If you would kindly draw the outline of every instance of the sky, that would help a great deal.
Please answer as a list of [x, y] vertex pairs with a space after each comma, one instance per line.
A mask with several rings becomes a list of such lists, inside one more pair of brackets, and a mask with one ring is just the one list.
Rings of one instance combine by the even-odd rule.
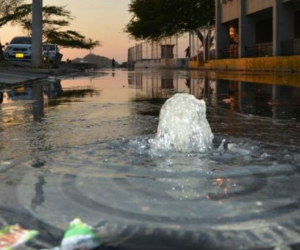
[[[43, 0], [43, 5], [50, 5], [65, 6], [75, 18], [71, 23], [68, 29], [74, 30], [79, 32], [87, 38], [101, 41], [102, 46], [95, 48], [92, 53], [110, 58], [114, 58], [118, 62], [127, 61], [127, 49], [135, 45], [136, 41], [128, 37], [128, 34], [123, 32], [124, 28], [129, 21], [131, 17], [128, 11], [128, 6], [131, 0], [87, 0], [83, 1], [75, 0]], [[10, 41], [14, 36], [27, 35], [19, 27], [13, 27], [9, 24], [0, 29], [0, 35], [1, 43], [4, 44]], [[65, 49], [65, 48], [60, 51], [64, 55], [62, 60], [73, 59], [77, 57], [83, 57], [89, 53], [89, 50], [71, 49]], [[31, 0], [26, 2], [31, 3]]]
[[[138, 42], [133, 39], [130, 39], [128, 34], [123, 31], [127, 23], [130, 21], [131, 15], [128, 10], [128, 6], [131, 0], [87, 0], [83, 1], [77, 0], [43, 0], [43, 6], [47, 5], [66, 6], [66, 10], [67, 8], [76, 19], [71, 20], [71, 25], [67, 28], [79, 32], [87, 38], [100, 41], [102, 45], [94, 49], [92, 53], [98, 55], [110, 58], [114, 58], [119, 64], [127, 60], [128, 48], [135, 46]], [[28, 35], [18, 27], [13, 27], [9, 24], [0, 29], [0, 40], [2, 44], [9, 42], [15, 36]], [[64, 48], [60, 51], [63, 55], [63, 60], [72, 59], [79, 57], [81, 58], [90, 53], [90, 50], [76, 49], [68, 49]], [[186, 46], [185, 41], [183, 45], [179, 41], [179, 50], [183, 52]], [[27, 0], [27, 4], [32, 2]]]

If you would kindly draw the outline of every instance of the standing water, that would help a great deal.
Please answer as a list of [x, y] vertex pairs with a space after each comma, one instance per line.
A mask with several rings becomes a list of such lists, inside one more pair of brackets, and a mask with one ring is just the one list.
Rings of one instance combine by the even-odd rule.
[[[294, 75], [292, 81], [285, 81], [283, 76], [278, 77], [278, 82], [269, 82], [270, 75], [240, 75], [179, 71], [117, 71], [86, 72], [84, 76], [65, 77], [54, 82], [42, 82], [3, 89], [4, 95], [0, 108], [0, 226], [17, 223], [40, 231], [40, 237], [28, 247], [38, 249], [56, 246], [69, 222], [77, 217], [94, 227], [104, 246], [116, 246], [120, 249], [200, 249], [260, 249], [292, 249], [300, 246], [300, 203], [299, 196], [300, 184], [299, 89], [300, 78]], [[191, 106], [186, 98], [179, 100], [175, 98], [194, 95], [191, 102], [196, 104]]]

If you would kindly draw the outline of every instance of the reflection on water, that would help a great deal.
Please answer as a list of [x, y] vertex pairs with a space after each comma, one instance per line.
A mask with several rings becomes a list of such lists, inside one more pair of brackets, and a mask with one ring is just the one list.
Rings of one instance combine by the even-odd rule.
[[84, 98], [87, 95], [91, 95], [100, 93], [91, 86], [74, 86], [63, 88], [61, 84], [61, 80], [55, 80], [57, 81], [46, 82], [42, 82], [34, 83], [30, 85], [18, 86], [12, 88], [5, 92], [1, 92], [3, 99], [3, 104], [2, 109], [16, 109], [16, 113], [20, 107], [17, 105], [22, 103], [26, 105], [28, 109], [27, 112], [32, 113], [34, 120], [39, 120], [43, 115], [45, 103], [46, 101], [46, 106], [53, 106], [61, 104], [65, 102], [76, 101], [76, 99]]
[[[134, 238], [147, 240], [157, 235], [177, 249], [198, 249], [199, 245], [208, 244], [211, 249], [258, 249], [271, 249], [275, 246], [299, 244], [300, 139], [299, 134], [300, 107], [299, 102], [299, 88], [296, 83], [297, 75], [293, 75], [290, 85], [283, 76], [234, 74], [210, 72], [160, 70], [128, 71], [114, 70], [100, 75], [96, 72], [90, 72], [85, 77], [68, 78], [52, 83], [46, 82], [14, 87], [3, 91], [3, 102], [0, 106], [0, 222], [13, 223], [16, 218], [10, 214], [21, 213], [17, 219], [25, 225], [32, 221], [37, 221], [42, 229], [62, 232], [71, 219], [78, 216], [88, 223], [99, 228], [99, 232], [108, 242], [107, 235], [121, 237], [129, 250]], [[206, 102], [208, 122], [215, 137], [212, 148], [203, 152], [179, 153], [171, 150], [158, 155], [151, 154], [150, 143], [156, 133], [160, 108], [167, 98], [181, 92], [192, 94]], [[45, 238], [50, 237], [47, 231]]]
[[[288, 130], [291, 136], [285, 137], [285, 141], [290, 140], [291, 144], [296, 143], [295, 130], [291, 129], [300, 118], [300, 89], [296, 84], [297, 75], [287, 76], [286, 79], [282, 76], [259, 75], [220, 73], [211, 72], [163, 70], [159, 71], [143, 70], [145, 71], [114, 71], [114, 76], [107, 74], [100, 74], [91, 72], [84, 77], [68, 78], [51, 82], [41, 82], [30, 85], [14, 86], [1, 92], [3, 98], [3, 102], [0, 107], [0, 128], [8, 145], [2, 144], [2, 148], [9, 151], [4, 153], [4, 158], [12, 158], [17, 153], [9, 154], [13, 151], [27, 156], [26, 152], [52, 148], [61, 145], [75, 145], [99, 139], [128, 138], [145, 134], [154, 134], [156, 130], [159, 111], [165, 100], [177, 93], [189, 93], [200, 99], [204, 99], [208, 108], [207, 115], [214, 133], [220, 133], [227, 136], [248, 135], [252, 138], [266, 137], [280, 138], [280, 134]], [[256, 118], [271, 118], [272, 123], [281, 123], [285, 121], [289, 121], [285, 128], [276, 126], [271, 130], [265, 130], [270, 127], [269, 120], [250, 120]], [[253, 131], [253, 127], [259, 124], [260, 129]], [[291, 79], [290, 85], [284, 82]], [[281, 81], [274, 84], [274, 79]], [[256, 82], [246, 82], [250, 79]], [[264, 83], [258, 83], [260, 78]]]
[[[76, 145], [96, 140], [119, 138], [128, 138], [145, 134], [155, 134], [157, 125], [159, 111], [164, 101], [176, 93], [189, 93], [200, 99], [204, 99], [208, 108], [207, 116], [214, 133], [219, 133], [227, 136], [249, 136], [254, 139], [272, 137], [276, 142], [284, 132], [289, 131], [290, 136], [284, 137], [284, 141], [296, 145], [298, 141], [294, 127], [296, 122], [300, 119], [300, 96], [299, 88], [296, 84], [297, 74], [285, 78], [281, 75], [277, 77], [266, 75], [237, 75], [211, 72], [163, 70], [159, 71], [143, 70], [145, 71], [114, 71], [114, 75], [89, 72], [85, 77], [68, 78], [51, 82], [41, 82], [30, 85], [18, 86], [13, 86], [2, 91], [3, 102], [0, 107], [0, 128], [6, 144], [2, 142], [0, 154], [5, 158], [13, 159], [16, 154], [20, 156], [33, 152], [57, 147], [63, 145]], [[283, 127], [270, 125], [268, 120], [254, 120], [258, 118], [271, 118], [272, 124], [290, 121]], [[274, 79], [279, 79], [278, 85], [274, 83]], [[253, 130], [254, 126], [259, 126], [259, 130]], [[260, 76], [264, 83], [259, 83]], [[284, 82], [291, 79], [290, 84]], [[250, 79], [256, 82], [246, 82]]]
[[[201, 99], [205, 99], [208, 105], [217, 108], [221, 108], [247, 115], [253, 115], [283, 119], [299, 119], [299, 103], [300, 88], [295, 84], [297, 79], [300, 83], [300, 76], [296, 74], [293, 75], [293, 85], [289, 84], [282, 84], [282, 74], [278, 78], [279, 82], [274, 83], [275, 76], [268, 78], [264, 75], [258, 75], [252, 78], [248, 75], [242, 75], [240, 81], [230, 79], [231, 77], [237, 79], [236, 75], [228, 73], [225, 75], [212, 72], [208, 73], [198, 72], [192, 72], [164, 71], [160, 72], [142, 71], [133, 75], [129, 75], [129, 87], [138, 89], [136, 98], [139, 100], [159, 100], [163, 101], [171, 96], [175, 93], [183, 92], [192, 94]], [[260, 76], [263, 79], [261, 83], [258, 82]], [[255, 80], [255, 82], [244, 81], [250, 79]], [[291, 78], [287, 76], [286, 79], [289, 80]]]
[[[215, 186], [215, 190], [214, 194], [216, 194], [220, 193], [225, 194], [225, 195], [229, 193], [231, 186], [231, 178], [217, 178], [212, 180], [212, 185]], [[210, 197], [209, 195], [205, 196], [209, 199], [210, 199]]]
[[35, 185], [35, 195], [31, 201], [31, 207], [34, 211], [38, 206], [41, 206], [45, 200], [44, 195], [43, 187], [46, 183], [44, 176], [38, 176], [37, 179], [38, 180], [36, 184]]

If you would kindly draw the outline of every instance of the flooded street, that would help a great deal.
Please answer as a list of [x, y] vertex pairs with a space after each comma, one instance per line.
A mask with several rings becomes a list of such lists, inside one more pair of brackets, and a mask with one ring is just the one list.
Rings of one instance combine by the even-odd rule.
[[[254, 75], [239, 73], [159, 70], [149, 70], [140, 71], [112, 70], [86, 72], [81, 76], [76, 75], [32, 84], [1, 88], [3, 99], [0, 110], [0, 227], [16, 223], [39, 230], [41, 235], [27, 248], [40, 249], [54, 247], [59, 243], [63, 233], [69, 222], [77, 217], [92, 225], [105, 246], [116, 246], [120, 249], [199, 249], [200, 245], [208, 249], [273, 249], [292, 249], [300, 246], [300, 136], [300, 76], [296, 74], [285, 74], [279, 75], [260, 73]], [[189, 93], [206, 102], [208, 123], [214, 136], [212, 148], [204, 152], [155, 151], [151, 149], [149, 142], [155, 137], [160, 109], [165, 101], [176, 93]]]

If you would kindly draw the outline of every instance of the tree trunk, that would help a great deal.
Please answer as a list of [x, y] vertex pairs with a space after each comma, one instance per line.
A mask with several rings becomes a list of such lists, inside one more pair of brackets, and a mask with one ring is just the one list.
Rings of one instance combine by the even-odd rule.
[[41, 67], [43, 62], [42, 57], [42, 16], [43, 0], [32, 0], [32, 45], [31, 52], [32, 50], [31, 61], [31, 66], [35, 68], [37, 67]]

